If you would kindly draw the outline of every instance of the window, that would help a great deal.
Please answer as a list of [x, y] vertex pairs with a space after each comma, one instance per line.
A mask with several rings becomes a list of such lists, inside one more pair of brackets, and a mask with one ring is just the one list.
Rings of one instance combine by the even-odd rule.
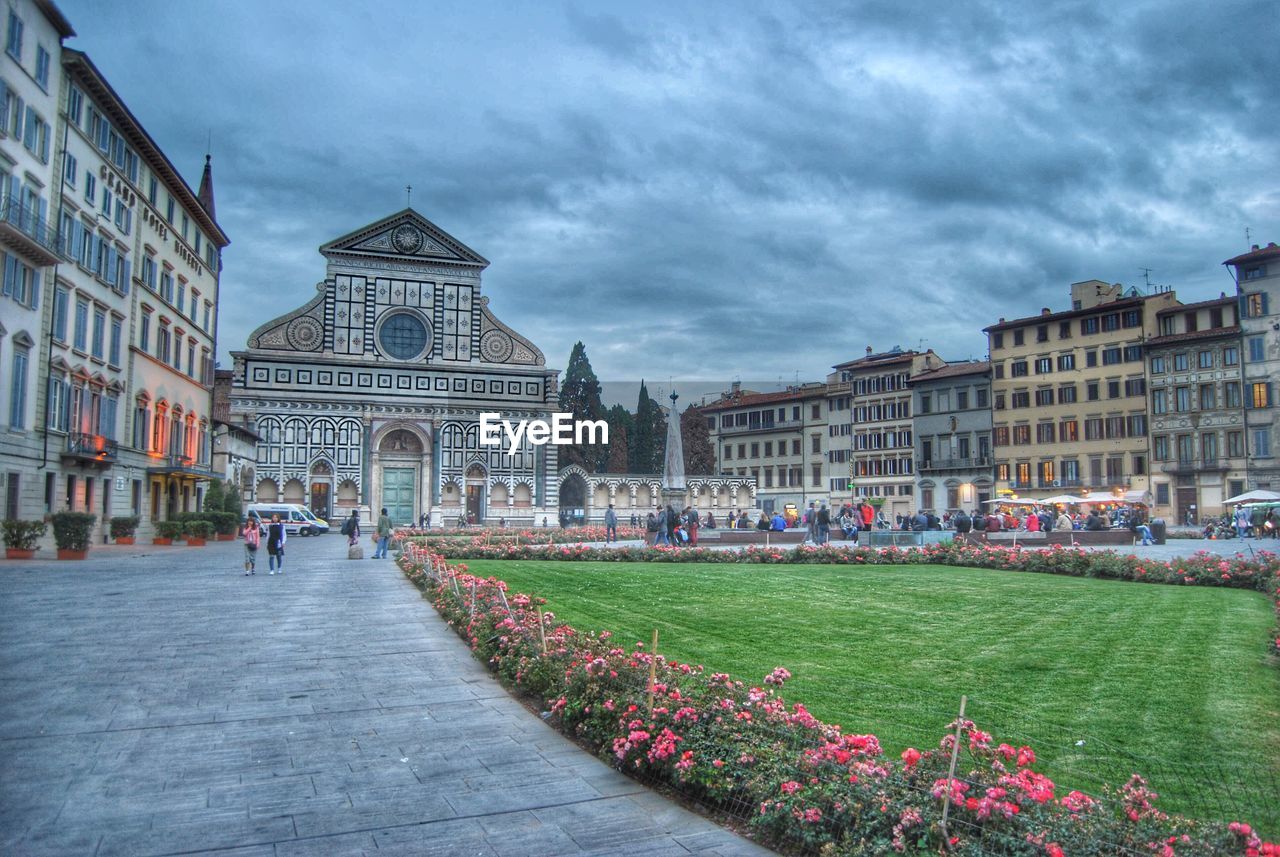
[[1005, 393], [996, 393], [994, 400], [994, 410], [1004, 410], [1006, 407]]
[[812, 466], [811, 477], [811, 483], [813, 487], [821, 487], [821, 465], [816, 464]]
[[1180, 434], [1176, 436], [1177, 457], [1178, 463], [1191, 463], [1194, 459], [1194, 440], [1192, 435], [1188, 434]]
[[96, 205], [96, 178], [90, 171], [86, 170], [84, 174], [85, 178], [84, 198], [90, 206]]
[[211, 305], [210, 301], [204, 301], [203, 306], [203, 318], [202, 329], [206, 331], [210, 331]]
[[167, 301], [172, 303], [174, 295], [174, 278], [171, 270], [166, 266], [163, 270], [160, 277], [160, 295]]
[[1253, 293], [1245, 295], [1245, 316], [1253, 318], [1264, 316], [1268, 314], [1268, 295], [1264, 293]]
[[1271, 407], [1272, 399], [1270, 382], [1256, 382], [1251, 385], [1251, 400], [1253, 409]]
[[87, 351], [88, 343], [89, 305], [85, 299], [78, 299], [76, 306], [73, 342], [73, 347], [78, 350]]
[[149, 352], [149, 346], [151, 319], [151, 313], [144, 310], [141, 317], [139, 339], [139, 348], [144, 352]]
[[1151, 374], [1164, 374], [1166, 370], [1166, 359], [1162, 356], [1151, 357]]
[[1219, 456], [1217, 434], [1209, 432], [1201, 434], [1201, 457], [1204, 462], [1215, 462]]
[[1016, 409], [1030, 407], [1030, 393], [1027, 391], [1015, 391], [1012, 395], [1012, 407]]
[[1013, 332], [1013, 343], [1015, 347], [1020, 346], [1024, 344], [1024, 332], [1022, 329], [1018, 329]]
[[1048, 325], [1041, 325], [1036, 327], [1036, 342], [1046, 342], [1049, 340]]
[[56, 286], [54, 294], [52, 332], [55, 339], [60, 342], [66, 342], [69, 305], [69, 293], [63, 286]]
[[759, 442], [752, 442], [750, 446], [750, 453], [752, 458], [758, 458], [760, 454], [760, 446]]
[[1103, 348], [1102, 354], [1102, 358], [1103, 365], [1115, 365], [1122, 362], [1122, 350], [1118, 347]]
[[1120, 317], [1118, 313], [1111, 313], [1102, 317], [1102, 330], [1108, 332], [1117, 331], [1120, 326]]
[[12, 8], [9, 12], [7, 33], [6, 52], [21, 64], [22, 58], [22, 47], [24, 24]]
[[1158, 461], [1166, 461], [1170, 459], [1169, 450], [1169, 437], [1166, 435], [1158, 435], [1153, 438], [1153, 458]]
[[1144, 396], [1146, 392], [1146, 388], [1145, 379], [1141, 378], [1133, 378], [1125, 381], [1125, 397]]
[[1121, 397], [1121, 382], [1117, 380], [1111, 380], [1107, 382], [1108, 396], [1109, 400]]
[[1059, 437], [1062, 442], [1078, 442], [1079, 438], [1079, 426], [1077, 420], [1065, 420], [1060, 422], [1058, 431]]
[[22, 139], [24, 147], [43, 161], [48, 163], [51, 134], [51, 129], [49, 125], [31, 106], [26, 106], [25, 121]]
[[1086, 397], [1088, 401], [1097, 401], [1100, 399], [1099, 388], [1099, 382], [1093, 381], [1086, 384]]
[[1197, 366], [1201, 369], [1212, 369], [1214, 365], [1213, 355], [1212, 351], [1206, 350], [1202, 350], [1197, 353]]
[[1120, 439], [1125, 437], [1125, 418], [1120, 416], [1112, 416], [1105, 419], [1104, 429], [1106, 439]]
[[1154, 414], [1161, 415], [1168, 412], [1168, 398], [1167, 391], [1162, 389], [1152, 391], [1152, 411]]
[[1006, 463], [997, 464], [997, 481], [1009, 481], [1010, 475], [1010, 465]]
[[1189, 333], [1198, 331], [1198, 315], [1194, 312], [1184, 313], [1184, 318], [1185, 330]]
[[1124, 311], [1122, 318], [1122, 326], [1126, 328], [1133, 328], [1140, 327], [1142, 323], [1141, 311], [1136, 309]]
[[111, 321], [110, 332], [110, 340], [108, 361], [111, 366], [120, 366], [121, 350], [122, 326], [121, 319], [113, 317]]
[[[186, 281], [179, 276], [177, 289], [175, 306], [179, 312], [183, 312], [186, 298]], [[394, 321], [399, 328], [405, 325], [397, 317]], [[421, 351], [421, 345], [417, 350]]]
[[811, 453], [821, 453], [821, 434], [813, 434], [811, 437]]
[[1103, 439], [1104, 425], [1102, 418], [1089, 418], [1084, 421], [1085, 425], [1085, 440], [1098, 440]]
[[1222, 353], [1224, 366], [1235, 366], [1239, 364], [1239, 350], [1234, 346], [1229, 346], [1224, 348]]
[[34, 270], [11, 254], [0, 254], [0, 259], [3, 259], [3, 294], [10, 297], [18, 303], [29, 308], [36, 308], [38, 300], [38, 282]]
[[[798, 439], [793, 439], [792, 443], [792, 447], [791, 454], [797, 456], [801, 454], [801, 441]], [[796, 480], [796, 484], [798, 484], [798, 480]]]
[[1057, 367], [1059, 371], [1067, 371], [1074, 370], [1076, 365], [1074, 352], [1057, 356]]
[[1225, 407], [1230, 408], [1242, 408], [1242, 402], [1240, 382], [1227, 382], [1224, 386], [1224, 391]]
[[1058, 388], [1058, 402], [1064, 404], [1075, 403], [1077, 400], [1077, 392], [1074, 384], [1063, 385]]
[[43, 45], [37, 45], [36, 62], [36, 70], [35, 77], [37, 82], [46, 92], [48, 91], [49, 79], [50, 55]]
[[921, 393], [919, 406], [921, 414], [927, 414], [932, 413], [932, 395], [927, 393]]
[[1186, 412], [1191, 410], [1191, 403], [1190, 388], [1185, 386], [1181, 386], [1174, 389], [1175, 412]]
[[1247, 344], [1249, 351], [1249, 360], [1252, 362], [1259, 362], [1265, 360], [1265, 341], [1263, 336], [1254, 336], [1247, 339]]
[[970, 407], [968, 403], [969, 395], [968, 390], [962, 390], [957, 392], [957, 410], [966, 410]]
[[1270, 434], [1268, 429], [1257, 429], [1252, 432], [1253, 438], [1254, 456], [1259, 457], [1271, 457], [1270, 442]]
[[992, 350], [1003, 349], [1003, 332], [996, 332], [991, 334], [991, 346]]
[[1257, 265], [1244, 269], [1242, 278], [1246, 280], [1259, 279], [1266, 276], [1266, 265]]
[[1049, 357], [1044, 357], [1042, 358], [1038, 358], [1035, 363], [1035, 374], [1048, 374], [1053, 372], [1053, 360]]
[[1127, 426], [1126, 428], [1128, 437], [1144, 437], [1147, 433], [1147, 422], [1145, 413], [1127, 416]]
[[1081, 331], [1082, 335], [1089, 335], [1098, 333], [1100, 328], [1099, 317], [1089, 317], [1081, 320]]
[[1054, 397], [1052, 388], [1036, 389], [1035, 400], [1037, 406], [1050, 406], [1054, 404]]
[[171, 340], [169, 327], [161, 322], [157, 332], [157, 351], [156, 356], [164, 363], [169, 363], [171, 356]]
[[1236, 458], [1243, 457], [1243, 432], [1239, 431], [1228, 431], [1226, 437], [1226, 444], [1227, 456]]
[[96, 309], [93, 316], [92, 356], [100, 360], [104, 358], [105, 354], [105, 341], [106, 315], [105, 310], [101, 309]]
[[1027, 445], [1031, 443], [1030, 425], [1015, 425], [1013, 428], [1013, 445]]
[[1098, 356], [1096, 350], [1091, 350], [1086, 352], [1086, 367], [1096, 367], [1098, 364]]
[[1145, 455], [1137, 454], [1132, 456], [1133, 475], [1143, 476], [1147, 475], [1146, 459]]
[[21, 429], [25, 428], [27, 384], [28, 350], [24, 348], [15, 348], [12, 363], [12, 373], [10, 381], [10, 397], [9, 424], [12, 429]]
[[1143, 358], [1141, 345], [1132, 345], [1124, 347], [1124, 362], [1140, 362]]
[[150, 290], [154, 292], [157, 287], [157, 270], [155, 254], [149, 250], [145, 251], [142, 266], [142, 279], [145, 286]]
[[979, 388], [977, 391], [977, 407], [981, 409], [986, 409], [989, 405], [989, 391], [985, 388]]
[[172, 227], [174, 220], [175, 206], [175, 202], [172, 196], [170, 195], [167, 200], [166, 213], [166, 222]]
[[1058, 339], [1071, 339], [1071, 327], [1070, 322], [1060, 322], [1059, 324]]
[[1040, 444], [1053, 443], [1055, 439], [1055, 425], [1051, 422], [1037, 424], [1036, 431], [1036, 442]]
[[1215, 408], [1214, 384], [1201, 384], [1198, 389], [1199, 407], [1202, 410], [1209, 410]]
[[996, 447], [1009, 446], [1009, 428], [1006, 426], [998, 426], [993, 429], [993, 442]]
[[997, 379], [1003, 379], [1005, 376], [1004, 366], [1003, 363], [996, 363], [994, 366], [994, 377]]
[[1173, 369], [1175, 372], [1182, 371], [1187, 371], [1189, 368], [1189, 358], [1187, 353], [1176, 353], [1173, 358]]

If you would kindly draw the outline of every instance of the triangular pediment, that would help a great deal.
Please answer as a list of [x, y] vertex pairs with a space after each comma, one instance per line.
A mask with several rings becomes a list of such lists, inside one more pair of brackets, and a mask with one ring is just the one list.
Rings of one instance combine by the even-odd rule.
[[412, 209], [407, 209], [355, 231], [322, 246], [319, 251], [328, 258], [347, 255], [428, 262], [441, 262], [479, 268], [487, 267], [487, 260]]

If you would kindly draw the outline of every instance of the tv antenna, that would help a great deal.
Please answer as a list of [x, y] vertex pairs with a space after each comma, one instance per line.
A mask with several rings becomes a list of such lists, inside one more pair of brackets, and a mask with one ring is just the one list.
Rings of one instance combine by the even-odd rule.
[[1145, 286], [1146, 291], [1150, 291], [1151, 284], [1149, 275], [1154, 270], [1146, 267], [1140, 267], [1139, 270], [1143, 273]]
[[1245, 228], [1246, 238], [1246, 249], [1251, 248], [1251, 231], [1250, 227], [1246, 226]]

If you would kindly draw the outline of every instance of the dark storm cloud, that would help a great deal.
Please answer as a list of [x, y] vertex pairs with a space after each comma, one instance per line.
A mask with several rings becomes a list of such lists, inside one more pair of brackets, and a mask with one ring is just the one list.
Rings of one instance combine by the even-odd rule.
[[315, 247], [404, 207], [406, 183], [420, 212], [491, 260], [484, 285], [499, 316], [535, 341], [558, 368], [581, 338], [602, 378], [815, 378], [866, 348], [926, 345], [955, 360], [983, 354], [987, 323], [1064, 306], [1070, 282], [1093, 278], [1142, 285], [1141, 267], [1191, 301], [1231, 288], [1219, 262], [1243, 249], [1246, 225], [1261, 242], [1280, 236], [1280, 194], [1267, 179], [1278, 168], [1273, 90], [1280, 62], [1259, 40], [1275, 18], [1266, 3], [876, 3], [382, 5], [362, 12], [347, 4], [190, 6], [140, 1], [127, 16], [105, 4], [63, 0], [79, 40], [177, 165], [194, 181], [211, 130], [219, 217], [234, 242], [225, 255], [219, 353], [239, 348], [254, 326], [311, 297], [324, 269]]

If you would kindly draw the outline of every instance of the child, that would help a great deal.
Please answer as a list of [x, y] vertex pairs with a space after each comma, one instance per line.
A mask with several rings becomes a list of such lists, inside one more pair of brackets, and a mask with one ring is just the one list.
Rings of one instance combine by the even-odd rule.
[[256, 515], [248, 515], [242, 534], [245, 541], [245, 576], [256, 574], [256, 555], [260, 542], [260, 521]]

